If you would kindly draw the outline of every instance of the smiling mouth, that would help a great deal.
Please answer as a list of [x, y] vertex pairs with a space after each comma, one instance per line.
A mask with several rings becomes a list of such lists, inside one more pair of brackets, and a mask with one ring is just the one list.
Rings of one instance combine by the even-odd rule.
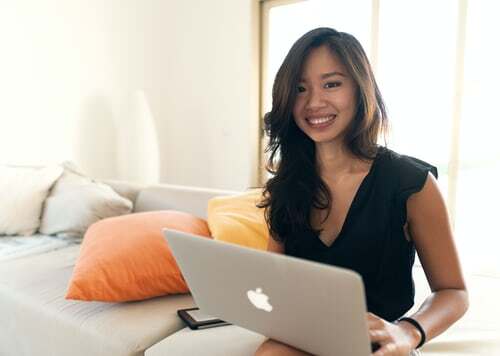
[[317, 127], [326, 126], [332, 122], [334, 121], [337, 116], [337, 115], [334, 114], [332, 115], [322, 117], [306, 118], [306, 120], [310, 126]]

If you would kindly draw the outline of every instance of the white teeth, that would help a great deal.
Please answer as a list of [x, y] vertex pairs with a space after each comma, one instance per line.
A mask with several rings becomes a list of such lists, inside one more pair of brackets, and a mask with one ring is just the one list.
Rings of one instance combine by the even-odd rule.
[[317, 124], [321, 124], [329, 121], [333, 119], [336, 115], [332, 115], [332, 116], [317, 118], [312, 119], [312, 118], [307, 119], [308, 122], [314, 125]]

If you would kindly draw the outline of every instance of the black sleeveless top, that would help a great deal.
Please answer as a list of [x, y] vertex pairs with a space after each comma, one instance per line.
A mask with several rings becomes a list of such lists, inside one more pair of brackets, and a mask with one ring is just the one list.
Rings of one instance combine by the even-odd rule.
[[304, 236], [292, 244], [285, 241], [285, 254], [297, 257], [347, 268], [359, 272], [364, 282], [367, 306], [369, 311], [389, 321], [393, 321], [405, 314], [413, 306], [415, 293], [412, 272], [415, 255], [414, 243], [406, 239], [403, 226], [406, 222], [406, 201], [410, 195], [421, 190], [430, 171], [437, 178], [438, 174], [436, 167], [413, 157], [399, 154], [385, 147], [379, 147], [369, 172], [363, 180], [353, 199], [340, 232], [331, 246], [324, 245], [318, 235]]

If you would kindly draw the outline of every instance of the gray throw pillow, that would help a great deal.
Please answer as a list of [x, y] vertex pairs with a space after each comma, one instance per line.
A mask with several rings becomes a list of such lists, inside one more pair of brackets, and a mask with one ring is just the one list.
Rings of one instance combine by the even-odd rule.
[[78, 237], [82, 237], [90, 225], [99, 220], [106, 218], [130, 213], [133, 207], [132, 202], [116, 193], [111, 187], [105, 184], [97, 182], [86, 176], [77, 169], [73, 163], [69, 162], [63, 163], [64, 172], [54, 186], [45, 202], [39, 231], [43, 234], [52, 235]]

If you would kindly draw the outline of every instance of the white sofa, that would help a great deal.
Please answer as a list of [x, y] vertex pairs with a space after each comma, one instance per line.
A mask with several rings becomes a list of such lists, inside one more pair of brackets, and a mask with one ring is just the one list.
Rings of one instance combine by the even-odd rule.
[[[122, 356], [143, 355], [144, 351], [156, 343], [184, 327], [176, 313], [177, 309], [191, 307], [194, 303], [190, 295], [177, 295], [130, 303], [116, 303], [84, 302], [65, 300], [64, 297], [74, 264], [79, 252], [79, 244], [64, 245], [53, 242], [58, 238], [52, 238], [47, 241], [47, 250], [42, 244], [28, 254], [20, 253], [18, 258], [10, 258], [0, 261], [0, 356], [67, 355], [80, 356]], [[190, 212], [201, 217], [206, 217], [207, 200], [216, 195], [232, 194], [230, 192], [166, 185], [145, 187], [119, 182], [108, 182], [118, 193], [135, 201], [134, 212], [168, 209], [172, 209]], [[36, 238], [44, 239], [43, 235]]]
[[[121, 303], [83, 302], [65, 300], [64, 295], [79, 249], [78, 244], [61, 247], [56, 244], [45, 250], [39, 248], [36, 252], [0, 261], [0, 356], [56, 356], [61, 355], [94, 356], [223, 355], [251, 355], [263, 340], [263, 336], [235, 326], [229, 326], [198, 331], [192, 331], [186, 328], [176, 314], [176, 310], [196, 305], [190, 295], [167, 296], [139, 302]], [[500, 324], [495, 307], [500, 295], [500, 279], [492, 277], [468, 276], [471, 299], [471, 306], [467, 315], [447, 332], [423, 347], [424, 355], [500, 355]], [[119, 193], [135, 201], [134, 212], [171, 209], [189, 212], [201, 217], [206, 217], [207, 200], [214, 196], [227, 195], [235, 192], [166, 185], [161, 185], [145, 187], [118, 182], [107, 182]], [[416, 308], [429, 291], [421, 268], [415, 267], [415, 278], [417, 289]]]

